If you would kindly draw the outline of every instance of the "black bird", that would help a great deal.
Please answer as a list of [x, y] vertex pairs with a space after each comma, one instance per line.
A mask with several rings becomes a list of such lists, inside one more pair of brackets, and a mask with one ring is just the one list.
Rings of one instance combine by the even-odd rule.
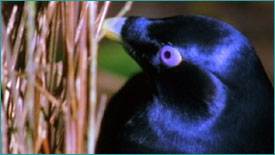
[[[124, 87], [112, 98], [106, 110], [103, 121], [96, 152], [101, 153], [270, 153], [274, 154], [274, 90], [252, 45], [238, 30], [223, 22], [208, 17], [195, 15], [185, 15], [159, 19], [149, 19], [142, 17], [114, 18], [106, 21], [104, 27], [109, 37], [120, 41], [126, 49], [128, 53], [142, 68], [143, 72], [136, 75], [128, 81]], [[112, 27], [110, 23], [115, 23]]]

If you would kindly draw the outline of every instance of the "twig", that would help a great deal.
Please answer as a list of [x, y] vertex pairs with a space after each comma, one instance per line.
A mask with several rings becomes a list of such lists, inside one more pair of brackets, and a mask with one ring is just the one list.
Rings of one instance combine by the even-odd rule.
[[107, 104], [107, 95], [105, 94], [104, 93], [101, 97], [99, 107], [97, 110], [98, 110], [97, 113], [97, 126], [96, 124], [97, 128], [96, 138], [97, 140], [100, 132], [102, 119], [103, 119], [104, 114]]
[[8, 152], [8, 140], [7, 136], [8, 138], [7, 131], [7, 120], [5, 114], [6, 116], [6, 113], [4, 109], [2, 103], [1, 105], [1, 154], [7, 154]]
[[[36, 91], [35, 92], [34, 99], [36, 104], [34, 104], [34, 153], [39, 153], [37, 152], [41, 149], [40, 148], [42, 141], [41, 137], [39, 133], [39, 129], [41, 129], [40, 122], [40, 112], [41, 106], [40, 102], [41, 98], [41, 93]], [[37, 78], [36, 83], [42, 83], [42, 80], [39, 78]]]
[[99, 34], [103, 24], [103, 22], [106, 16], [108, 8], [109, 8], [111, 2], [110, 1], [106, 1], [105, 3], [104, 1], [104, 4], [101, 15], [99, 18], [99, 23], [97, 27], [96, 34], [95, 34], [97, 38]]
[[15, 43], [13, 48], [13, 52], [11, 62], [11, 66], [12, 70], [14, 70], [17, 60], [19, 51], [21, 44], [22, 40], [25, 27], [24, 27], [25, 25], [24, 24], [26, 19], [26, 15], [25, 10], [22, 14], [22, 17], [21, 17], [19, 26], [17, 31], [18, 31], [16, 36]]
[[74, 41], [76, 44], [79, 39], [80, 34], [82, 29], [83, 29], [83, 25], [84, 19], [86, 19], [84, 15], [88, 10], [89, 3], [84, 2], [80, 3], [82, 4], [81, 7], [82, 9], [80, 15], [80, 19], [77, 25], [75, 38]]
[[[77, 93], [78, 107], [77, 136], [77, 152], [78, 154], [83, 153], [84, 153], [85, 139], [85, 125], [86, 115], [87, 109], [86, 111], [87, 105], [87, 86], [88, 82], [87, 81], [88, 61], [87, 57], [88, 57], [87, 36], [87, 30], [88, 2], [81, 2], [81, 7], [80, 20], [79, 24], [82, 23], [81, 29], [79, 32], [80, 36], [81, 36], [78, 43], [77, 50], [79, 54], [77, 78], [76, 79], [76, 87]], [[79, 25], [78, 28], [80, 27]]]
[[88, 153], [90, 154], [94, 154], [95, 152], [96, 138], [95, 136], [96, 132], [96, 127], [95, 129], [96, 122], [95, 118], [97, 97], [96, 94], [96, 90], [97, 84], [96, 86], [97, 76], [97, 51], [98, 47], [97, 40], [95, 37], [96, 29], [96, 18], [97, 6], [97, 2], [91, 1], [89, 3], [89, 27], [90, 29], [89, 36], [88, 40], [90, 40], [89, 43], [90, 45], [89, 54], [91, 57], [91, 61], [89, 64], [89, 101], [90, 105], [89, 112], [89, 121], [88, 140]]
[[[52, 23], [51, 26], [50, 30], [51, 32], [49, 48], [49, 63], [51, 67], [51, 71], [49, 76], [50, 78], [48, 84], [49, 82], [49, 87], [48, 87], [50, 92], [53, 92], [55, 84], [54, 75], [55, 77], [56, 71], [53, 64], [55, 63], [56, 59], [57, 48], [58, 42], [58, 35], [60, 24], [58, 21], [59, 14], [54, 14], [54, 15], [47, 18], [48, 20], [52, 20], [50, 21], [45, 22], [49, 24]], [[50, 10], [54, 12], [57, 10]], [[50, 14], [49, 12], [48, 14]], [[51, 14], [53, 14], [52, 12]]]
[[66, 40], [67, 54], [68, 66], [67, 85], [67, 91], [68, 101], [72, 102], [71, 103], [72, 108], [73, 112], [73, 116], [72, 117], [76, 118], [76, 98], [74, 82], [75, 76], [74, 77], [75, 72], [74, 65], [74, 50], [75, 46], [74, 41], [74, 25], [73, 23], [75, 14], [74, 11], [74, 7], [72, 3], [73, 2], [65, 2], [66, 6], [66, 35], [67, 33]]
[[72, 148], [71, 144], [72, 140], [71, 136], [72, 137], [71, 133], [72, 133], [70, 125], [70, 121], [71, 115], [70, 116], [69, 106], [64, 106], [63, 111], [64, 111], [65, 123], [65, 130], [66, 128], [65, 133], [65, 153], [68, 154], [72, 154]]
[[[36, 6], [36, 2], [26, 2], [26, 6], [24, 9], [26, 12], [28, 16], [27, 18], [26, 29], [27, 30], [26, 35], [27, 47], [26, 45], [27, 61], [27, 65], [25, 69], [25, 71], [27, 75], [27, 88], [24, 100], [24, 103], [26, 103], [26, 106], [23, 111], [23, 116], [22, 120], [23, 124], [25, 122], [25, 118], [28, 114], [28, 120], [30, 124], [29, 128], [31, 132], [34, 128], [33, 126], [34, 124], [34, 119], [32, 114], [34, 113], [33, 107], [34, 103], [34, 93], [35, 73], [35, 66], [34, 59], [35, 39], [35, 20]], [[33, 152], [33, 142], [32, 138], [31, 133], [27, 132], [28, 147], [28, 151], [29, 153]]]
[[133, 1], [127, 1], [123, 7], [115, 17], [121, 17], [125, 15], [131, 8], [133, 3]]
[[17, 13], [17, 6], [14, 6], [12, 10], [12, 13], [10, 18], [9, 19], [8, 25], [7, 28], [7, 35], [9, 36], [14, 26], [16, 11]]
[[[3, 19], [3, 17], [1, 14], [1, 37], [2, 35], [1, 42], [1, 55], [2, 59], [1, 64], [1, 85], [3, 82], [3, 86], [6, 87], [7, 87], [8, 80], [8, 76], [11, 77], [10, 70], [11, 72], [10, 62], [11, 56], [11, 52], [10, 47], [9, 40], [6, 29], [6, 26]], [[8, 100], [7, 99], [7, 97], [5, 94], [4, 96], [4, 101]], [[5, 110], [9, 105], [4, 105]], [[3, 69], [3, 73], [4, 75], [2, 75], [2, 71]], [[7, 76], [6, 75], [5, 77], [5, 73], [7, 73]]]
[[[74, 153], [75, 147], [73, 140], [74, 135], [72, 127], [72, 118], [74, 118], [76, 105], [75, 95], [74, 80], [74, 59], [73, 61], [74, 55], [74, 43], [73, 39], [74, 39], [73, 35], [74, 35], [73, 29], [74, 27], [73, 23], [74, 17], [74, 10], [72, 2], [63, 2], [64, 6], [65, 24], [65, 30], [66, 36], [65, 41], [66, 45], [67, 63], [67, 78], [66, 95], [66, 99], [69, 103], [64, 106], [65, 122], [65, 135], [66, 139], [65, 144], [65, 153], [70, 154]], [[71, 109], [73, 113], [71, 116]]]
[[48, 7], [47, 6], [47, 11], [46, 15], [47, 19], [48, 22], [52, 20], [50, 19], [52, 19], [54, 14], [56, 11], [57, 4], [61, 2], [51, 1], [50, 0]]
[[42, 143], [44, 151], [45, 151], [45, 154], [50, 154], [50, 148], [48, 138], [45, 138]]

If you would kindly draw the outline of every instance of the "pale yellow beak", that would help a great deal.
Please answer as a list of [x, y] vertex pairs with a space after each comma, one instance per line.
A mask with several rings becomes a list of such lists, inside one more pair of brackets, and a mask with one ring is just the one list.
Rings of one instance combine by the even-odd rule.
[[119, 18], [120, 17], [115, 17], [113, 18], [109, 18], [104, 21], [102, 29], [105, 34], [105, 37], [110, 39], [113, 40], [120, 42], [122, 41], [121, 36], [121, 32], [125, 22], [127, 18], [123, 17]]

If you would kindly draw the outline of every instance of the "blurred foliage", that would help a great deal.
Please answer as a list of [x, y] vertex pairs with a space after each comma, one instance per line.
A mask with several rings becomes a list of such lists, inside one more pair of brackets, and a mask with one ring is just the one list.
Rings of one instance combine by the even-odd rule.
[[141, 69], [138, 65], [126, 52], [124, 48], [120, 44], [113, 41], [107, 40], [103, 40], [99, 46], [98, 63], [100, 69], [103, 69], [111, 72], [124, 77], [129, 77], [133, 74], [138, 72], [142, 70]]

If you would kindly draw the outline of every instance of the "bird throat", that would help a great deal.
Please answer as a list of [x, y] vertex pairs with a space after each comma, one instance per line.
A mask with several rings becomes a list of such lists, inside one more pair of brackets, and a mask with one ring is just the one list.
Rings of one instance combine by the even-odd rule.
[[[223, 110], [226, 97], [225, 88], [222, 82], [214, 75], [210, 73], [203, 72], [200, 70], [193, 71], [187, 69], [179, 74], [176, 72], [171, 71], [169, 74], [170, 77], [166, 74], [161, 75], [156, 84], [158, 94], [156, 96], [155, 102], [178, 110], [189, 119], [195, 119], [204, 117], [207, 118], [219, 114]], [[178, 76], [172, 76], [176, 74]]]

